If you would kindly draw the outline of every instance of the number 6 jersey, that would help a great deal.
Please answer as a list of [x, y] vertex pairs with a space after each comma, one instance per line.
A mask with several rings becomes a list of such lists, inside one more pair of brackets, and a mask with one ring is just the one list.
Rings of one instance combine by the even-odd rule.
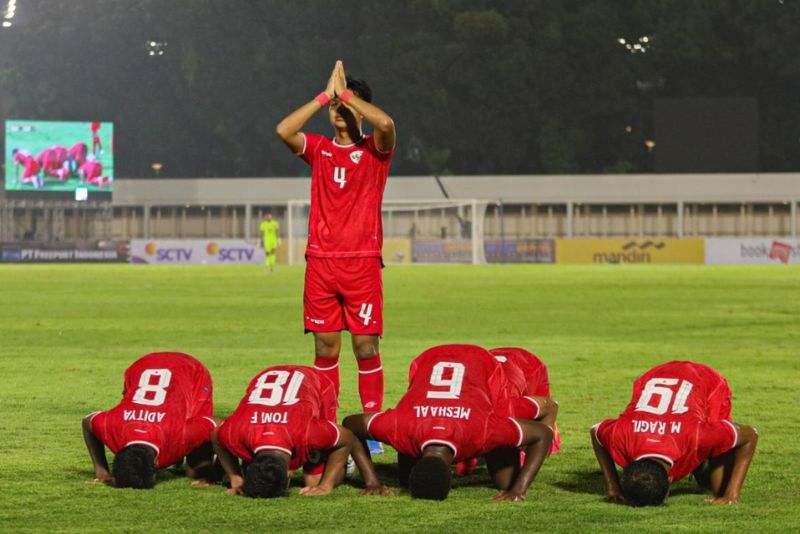
[[608, 451], [615, 463], [624, 468], [631, 462], [647, 457], [663, 460], [672, 466], [668, 475], [674, 482], [686, 476], [699, 466], [705, 459], [723, 454], [735, 446], [738, 438], [736, 428], [730, 421], [731, 392], [725, 379], [709, 366], [686, 361], [673, 361], [653, 368], [638, 379], [634, 384], [632, 400], [619, 418], [605, 420], [595, 426], [597, 440]]
[[159, 469], [178, 462], [191, 451], [210, 439], [210, 435], [215, 426], [213, 418], [212, 381], [207, 368], [192, 356], [176, 352], [160, 352], [146, 355], [136, 361], [126, 370], [122, 401], [113, 409], [92, 414], [91, 427], [94, 434], [115, 454], [124, 447], [135, 444], [149, 445], [157, 450], [156, 464]]
[[520, 425], [508, 415], [508, 399], [506, 391], [506, 380], [501, 366], [490, 353], [481, 347], [470, 345], [443, 345], [426, 350], [411, 363], [409, 388], [396, 407], [376, 414], [368, 421], [368, 431], [373, 438], [388, 443], [399, 452], [417, 458], [428, 444], [445, 445], [453, 450], [457, 462], [481, 455], [503, 446], [518, 447], [523, 439]]
[[251, 380], [246, 393], [234, 413], [226, 419], [217, 432], [218, 441], [230, 452], [240, 458], [249, 461], [261, 450], [279, 450], [291, 455], [290, 469], [296, 469], [314, 457], [315, 451], [323, 451], [334, 447], [339, 440], [339, 430], [335, 421], [337, 404], [335, 389], [331, 381], [321, 373], [310, 367], [300, 366], [275, 366], [264, 370]]

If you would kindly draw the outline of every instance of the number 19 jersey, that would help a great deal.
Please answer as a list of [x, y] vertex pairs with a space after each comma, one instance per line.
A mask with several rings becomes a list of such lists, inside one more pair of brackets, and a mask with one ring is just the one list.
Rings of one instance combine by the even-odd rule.
[[386, 152], [378, 151], [373, 136], [365, 135], [357, 144], [341, 145], [332, 140], [317, 134], [304, 133], [304, 147], [300, 157], [310, 165], [312, 170], [311, 187], [311, 203], [306, 254], [310, 256], [333, 258], [381, 257], [383, 237], [381, 213], [382, 200], [394, 150]]
[[596, 425], [596, 437], [617, 464], [624, 468], [631, 462], [647, 457], [663, 460], [672, 466], [669, 471], [670, 480], [677, 481], [691, 473], [705, 459], [723, 454], [735, 446], [738, 438], [736, 428], [730, 420], [731, 392], [725, 379], [709, 366], [687, 361], [673, 361], [656, 367], [641, 376], [634, 384], [632, 400], [618, 419], [607, 419]]
[[339, 429], [335, 422], [337, 401], [333, 383], [321, 373], [311, 367], [299, 366], [275, 366], [264, 370], [251, 380], [246, 393], [236, 410], [220, 427], [217, 434], [220, 443], [234, 455], [249, 462], [256, 453], [266, 450], [277, 450], [291, 455], [290, 469], [296, 469], [312, 459], [315, 451], [323, 451], [334, 447], [339, 440]]
[[176, 463], [194, 449], [210, 439], [210, 435], [215, 426], [213, 418], [213, 388], [210, 374], [205, 366], [190, 355], [174, 352], [150, 353], [134, 362], [125, 372], [123, 398], [117, 406], [110, 410], [93, 414], [90, 421], [93, 433], [115, 454], [125, 446], [138, 444], [150, 446], [157, 450], [156, 466], [162, 468]]

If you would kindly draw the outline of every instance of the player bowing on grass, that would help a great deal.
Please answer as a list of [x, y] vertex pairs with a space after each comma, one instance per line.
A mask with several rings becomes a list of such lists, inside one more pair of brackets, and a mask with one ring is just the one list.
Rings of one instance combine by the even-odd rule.
[[[451, 464], [484, 455], [495, 485], [503, 491], [494, 499], [519, 501], [524, 500], [526, 491], [536, 476], [552, 445], [553, 430], [544, 424], [524, 419], [508, 417], [509, 402], [503, 369], [487, 350], [472, 345], [445, 345], [426, 350], [413, 363], [409, 388], [396, 407], [376, 414], [361, 414], [348, 416], [343, 423], [360, 439], [375, 439], [391, 445], [397, 450], [401, 485], [407, 482], [412, 498], [444, 500], [450, 492]], [[519, 467], [519, 447], [525, 447], [526, 457], [523, 467]], [[548, 409], [548, 404], [543, 402], [543, 410]]]
[[[609, 500], [637, 506], [658, 505], [665, 503], [671, 482], [677, 481], [694, 471], [699, 482], [702, 474], [707, 474], [713, 496], [705, 501], [714, 504], [736, 504], [758, 441], [758, 435], [754, 427], [734, 423], [730, 420], [731, 392], [725, 379], [710, 367], [687, 361], [674, 361], [653, 368], [635, 381], [632, 400], [618, 419], [606, 419], [591, 429], [593, 446], [605, 479]], [[622, 475], [618, 476], [614, 463], [623, 467]], [[709, 470], [700, 469], [705, 464]]]
[[[382, 494], [388, 492], [365, 466], [369, 461], [366, 451], [350, 431], [336, 424], [335, 419], [337, 401], [333, 384], [321, 373], [310, 367], [296, 366], [278, 366], [265, 369], [251, 381], [244, 397], [235, 411], [212, 436], [214, 448], [231, 483], [229, 493], [257, 497], [272, 498], [286, 495], [291, 477], [290, 471], [303, 466], [305, 485], [300, 491], [301, 495], [313, 496], [329, 494], [343, 478], [348, 455], [352, 455], [356, 463], [365, 473], [366, 494]], [[244, 470], [240, 467], [239, 457], [245, 462]]]
[[[395, 128], [391, 117], [371, 103], [371, 91], [365, 82], [346, 77], [342, 61], [337, 61], [325, 90], [316, 97], [293, 112], [277, 125], [277, 134], [292, 151], [311, 166], [311, 201], [304, 297], [304, 327], [306, 332], [313, 332], [315, 340], [315, 368], [325, 373], [334, 384], [338, 395], [339, 383], [338, 362], [341, 344], [340, 330], [349, 330], [359, 370], [359, 391], [364, 412], [376, 412], [382, 409], [384, 381], [378, 341], [383, 329], [382, 249], [381, 203], [395, 144]], [[326, 106], [334, 132], [333, 139], [300, 131], [308, 120]], [[373, 126], [373, 135], [362, 134], [362, 120]]]
[[[525, 349], [517, 347], [494, 348], [489, 350], [503, 366], [509, 385], [509, 394], [512, 399], [512, 416], [540, 420], [554, 429], [554, 439], [551, 454], [557, 453], [561, 446], [561, 438], [556, 425], [557, 405], [551, 398], [549, 375], [546, 365], [535, 355]], [[542, 397], [551, 402], [552, 409], [543, 412], [537, 399]]]
[[[185, 457], [187, 461], [187, 475], [193, 478], [212, 477], [213, 452], [210, 442], [210, 435], [216, 424], [213, 418], [212, 383], [209, 372], [201, 362], [186, 354], [174, 352], [161, 352], [146, 355], [134, 362], [125, 372], [123, 399], [115, 408], [90, 414], [83, 419], [83, 435], [96, 472], [93, 482], [112, 483], [116, 486], [142, 489], [153, 488], [156, 480], [156, 470], [178, 463]], [[116, 455], [110, 473], [104, 449], [104, 444]]]

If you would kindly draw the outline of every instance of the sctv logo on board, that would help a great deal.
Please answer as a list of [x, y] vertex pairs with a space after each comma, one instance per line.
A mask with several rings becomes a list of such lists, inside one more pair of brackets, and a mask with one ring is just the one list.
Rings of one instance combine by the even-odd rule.
[[149, 256], [155, 256], [155, 260], [158, 262], [172, 263], [173, 262], [191, 262], [193, 251], [191, 247], [163, 247], [159, 248], [155, 242], [149, 242], [144, 246], [145, 253]]
[[253, 261], [254, 253], [254, 247], [220, 247], [216, 242], [210, 242], [206, 247], [207, 254], [211, 257], [216, 257], [217, 261], [225, 263], [244, 263]]

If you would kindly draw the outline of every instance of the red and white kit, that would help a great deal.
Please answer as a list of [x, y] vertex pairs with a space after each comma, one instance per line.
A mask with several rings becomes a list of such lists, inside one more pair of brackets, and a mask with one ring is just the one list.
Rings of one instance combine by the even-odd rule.
[[424, 352], [411, 363], [409, 388], [396, 407], [376, 414], [368, 421], [368, 431], [373, 438], [388, 443], [400, 452], [413, 457], [420, 456], [423, 448], [431, 444], [446, 445], [455, 451], [455, 463], [481, 455], [503, 446], [519, 447], [522, 440], [522, 430], [518, 423], [507, 415], [508, 399], [506, 391], [506, 380], [501, 366], [487, 350], [476, 346], [455, 344], [435, 347]]
[[336, 392], [330, 380], [321, 373], [310, 367], [300, 366], [278, 366], [265, 369], [253, 378], [248, 387], [247, 392], [234, 412], [219, 428], [217, 436], [221, 444], [234, 455], [249, 462], [261, 450], [279, 450], [291, 455], [290, 469], [296, 469], [315, 457], [315, 451], [323, 451], [334, 447], [339, 441], [339, 430], [335, 421], [337, 404]]
[[123, 397], [121, 403], [110, 410], [94, 413], [91, 418], [92, 432], [115, 454], [124, 447], [134, 444], [150, 445], [157, 450], [156, 464], [159, 469], [176, 463], [208, 439], [215, 426], [213, 418], [213, 388], [210, 374], [203, 364], [191, 356], [176, 352], [161, 352], [146, 355], [136, 361], [126, 370]]
[[311, 200], [304, 301], [305, 331], [331, 332], [346, 329], [355, 334], [381, 334], [383, 330], [381, 260], [383, 238], [381, 212], [382, 200], [393, 152], [379, 152], [372, 136], [366, 135], [357, 143], [342, 146], [322, 135], [303, 133], [305, 143], [300, 157], [312, 167]]
[[663, 460], [672, 466], [668, 475], [672, 481], [677, 481], [691, 473], [706, 459], [723, 454], [735, 446], [738, 438], [736, 428], [730, 420], [731, 392], [725, 379], [714, 370], [704, 365], [686, 361], [673, 361], [654, 368], [635, 381], [632, 400], [619, 418], [605, 420], [595, 426], [597, 439], [616, 463], [624, 468], [631, 462], [647, 457]]

